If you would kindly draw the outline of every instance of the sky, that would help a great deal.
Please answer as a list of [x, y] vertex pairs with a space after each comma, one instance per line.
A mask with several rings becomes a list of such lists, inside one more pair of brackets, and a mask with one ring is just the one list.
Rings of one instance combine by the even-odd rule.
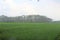
[[41, 15], [46, 16], [55, 20], [60, 20], [60, 0], [40, 0], [39, 2], [36, 0], [0, 0], [0, 15], [12, 16], [16, 16], [27, 15]]

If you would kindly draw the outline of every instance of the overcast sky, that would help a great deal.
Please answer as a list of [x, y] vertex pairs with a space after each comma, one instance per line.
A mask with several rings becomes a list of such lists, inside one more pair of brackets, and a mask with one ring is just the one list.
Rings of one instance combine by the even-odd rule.
[[60, 0], [40, 0], [39, 2], [36, 0], [0, 0], [0, 15], [13, 16], [27, 15], [32, 15], [36, 14], [37, 15], [42, 15], [46, 16], [55, 20], [60, 20]]

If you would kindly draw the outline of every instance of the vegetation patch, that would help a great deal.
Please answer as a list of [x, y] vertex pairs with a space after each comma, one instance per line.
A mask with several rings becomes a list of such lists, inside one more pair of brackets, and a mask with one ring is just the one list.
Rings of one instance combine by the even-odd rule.
[[0, 23], [0, 40], [60, 40], [60, 35], [59, 37], [60, 33], [59, 35], [60, 31], [60, 24], [52, 23]]

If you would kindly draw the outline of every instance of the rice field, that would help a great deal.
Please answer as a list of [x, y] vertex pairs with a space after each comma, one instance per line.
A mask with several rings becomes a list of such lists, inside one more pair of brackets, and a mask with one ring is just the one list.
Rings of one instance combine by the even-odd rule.
[[[60, 40], [59, 38], [60, 36], [60, 23], [0, 23], [0, 40], [56, 40]], [[59, 39], [57, 39], [57, 38], [58, 38]]]

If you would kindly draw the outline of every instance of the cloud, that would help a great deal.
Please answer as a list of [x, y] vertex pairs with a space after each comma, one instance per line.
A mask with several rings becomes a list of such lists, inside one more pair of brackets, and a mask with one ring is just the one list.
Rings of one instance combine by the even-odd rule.
[[[7, 0], [3, 1], [3, 4], [8, 5], [9, 14], [8, 12], [6, 15], [11, 16], [16, 16], [20, 15], [27, 14], [27, 15], [32, 13], [33, 15], [34, 11], [33, 6], [27, 3], [26, 2], [19, 5], [20, 4], [16, 4], [13, 0]], [[5, 7], [6, 7], [6, 6], [5, 5]]]
[[55, 20], [60, 20], [60, 4], [56, 2], [50, 1], [51, 0], [47, 1], [49, 0], [42, 1], [44, 0], [40, 1], [43, 3], [40, 3], [44, 5], [40, 5], [38, 9], [37, 8], [37, 13], [41, 14], [39, 15], [44, 15], [51, 18]]

